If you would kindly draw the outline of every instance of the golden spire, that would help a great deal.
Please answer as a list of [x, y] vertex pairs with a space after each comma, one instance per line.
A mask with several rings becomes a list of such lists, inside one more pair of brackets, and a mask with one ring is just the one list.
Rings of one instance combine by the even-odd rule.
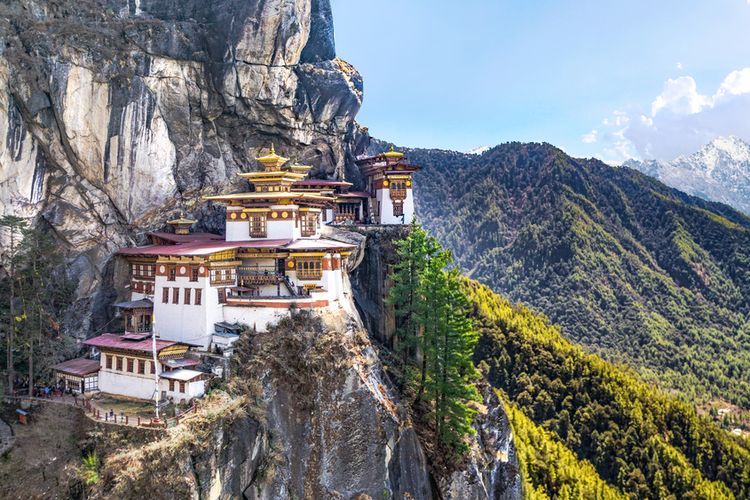
[[191, 226], [197, 222], [197, 220], [187, 218], [184, 216], [184, 212], [182, 212], [180, 217], [173, 220], [167, 221], [167, 225], [168, 224], [174, 227], [175, 234], [189, 234]]
[[395, 147], [391, 144], [390, 151], [383, 154], [385, 157], [392, 158], [399, 158], [404, 156], [404, 153], [399, 152], [395, 151]]
[[274, 145], [272, 142], [270, 149], [270, 153], [265, 156], [257, 157], [256, 160], [262, 164], [267, 171], [272, 170], [280, 170], [281, 166], [285, 164], [289, 160], [276, 154]]

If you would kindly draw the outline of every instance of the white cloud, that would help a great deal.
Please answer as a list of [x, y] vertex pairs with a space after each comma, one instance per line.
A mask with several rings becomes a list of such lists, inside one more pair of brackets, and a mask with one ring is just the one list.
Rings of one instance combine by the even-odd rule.
[[[677, 62], [675, 66], [676, 66], [676, 69], [681, 70], [683, 69], [683, 64], [681, 62]], [[750, 2], [750, 0], [747, 1]]]
[[590, 133], [584, 134], [581, 138], [582, 142], [586, 144], [590, 144], [598, 142], [597, 141], [598, 131], [594, 129]]
[[597, 142], [602, 148], [601, 157], [610, 163], [634, 157], [670, 160], [680, 155], [693, 153], [716, 137], [732, 135], [750, 141], [750, 79], [750, 67], [730, 72], [713, 93], [700, 93], [698, 84], [692, 76], [682, 76], [666, 81], [660, 94], [653, 99], [648, 112], [636, 106], [614, 112], [602, 121], [603, 125], [598, 131]]

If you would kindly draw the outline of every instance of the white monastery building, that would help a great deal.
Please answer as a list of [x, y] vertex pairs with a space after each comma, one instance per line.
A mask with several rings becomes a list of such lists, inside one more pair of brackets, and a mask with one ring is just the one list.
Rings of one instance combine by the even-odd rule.
[[249, 182], [249, 191], [208, 197], [204, 199], [226, 206], [225, 235], [189, 231], [197, 221], [183, 217], [168, 222], [175, 232], [152, 232], [147, 246], [122, 248], [118, 254], [127, 261], [130, 273], [130, 301], [116, 304], [125, 323], [124, 334], [104, 334], [84, 342], [99, 355], [98, 382], [92, 378], [90, 362], [73, 379], [71, 366], [63, 365], [57, 374], [79, 392], [89, 390], [144, 399], [186, 401], [203, 395], [209, 374], [196, 370], [201, 352], [229, 346], [238, 336], [225, 330], [240, 323], [261, 331], [294, 308], [320, 310], [337, 309], [344, 296], [346, 261], [354, 246], [320, 236], [323, 224], [410, 224], [414, 214], [412, 175], [419, 168], [406, 163], [404, 154], [394, 151], [356, 161], [366, 181], [367, 191], [350, 192], [351, 182], [305, 179], [311, 167], [293, 164], [275, 153], [273, 145], [269, 154], [256, 159], [263, 166], [260, 171], [238, 174]]

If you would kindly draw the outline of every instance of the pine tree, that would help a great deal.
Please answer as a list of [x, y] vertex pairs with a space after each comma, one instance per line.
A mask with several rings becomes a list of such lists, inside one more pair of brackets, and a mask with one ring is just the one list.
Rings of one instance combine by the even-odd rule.
[[445, 269], [453, 262], [450, 253], [444, 250], [436, 240], [414, 222], [409, 235], [397, 243], [397, 252], [400, 258], [394, 269], [394, 283], [387, 301], [394, 305], [399, 323], [397, 335], [404, 364], [417, 363], [419, 374], [415, 401], [426, 400], [432, 409], [436, 435], [440, 443], [460, 454], [467, 449], [463, 439], [473, 431], [472, 422], [476, 411], [469, 406], [470, 402], [480, 397], [472, 381], [478, 374], [472, 362], [472, 355], [478, 336], [469, 317], [468, 299], [462, 288], [457, 271]]
[[17, 239], [27, 223], [21, 218], [16, 216], [8, 215], [0, 218], [0, 227], [6, 229], [9, 234], [9, 254], [4, 256], [8, 263], [7, 272], [9, 283], [9, 293], [8, 297], [9, 311], [7, 317], [8, 330], [6, 332], [6, 364], [8, 393], [12, 395], [14, 388], [14, 354], [15, 344], [16, 322], [17, 318], [15, 313], [16, 299], [16, 279]]

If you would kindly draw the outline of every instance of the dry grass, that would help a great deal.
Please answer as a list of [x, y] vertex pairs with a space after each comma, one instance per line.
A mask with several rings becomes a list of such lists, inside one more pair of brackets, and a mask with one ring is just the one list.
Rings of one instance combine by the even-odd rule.
[[198, 410], [187, 418], [179, 425], [168, 430], [167, 435], [163, 438], [141, 446], [131, 446], [115, 452], [105, 458], [100, 482], [92, 491], [92, 497], [103, 498], [189, 498], [196, 488], [196, 480], [191, 468], [191, 456], [207, 451], [212, 444], [211, 434], [218, 426], [230, 423], [235, 419], [245, 416], [246, 399], [217, 391], [203, 399]]

